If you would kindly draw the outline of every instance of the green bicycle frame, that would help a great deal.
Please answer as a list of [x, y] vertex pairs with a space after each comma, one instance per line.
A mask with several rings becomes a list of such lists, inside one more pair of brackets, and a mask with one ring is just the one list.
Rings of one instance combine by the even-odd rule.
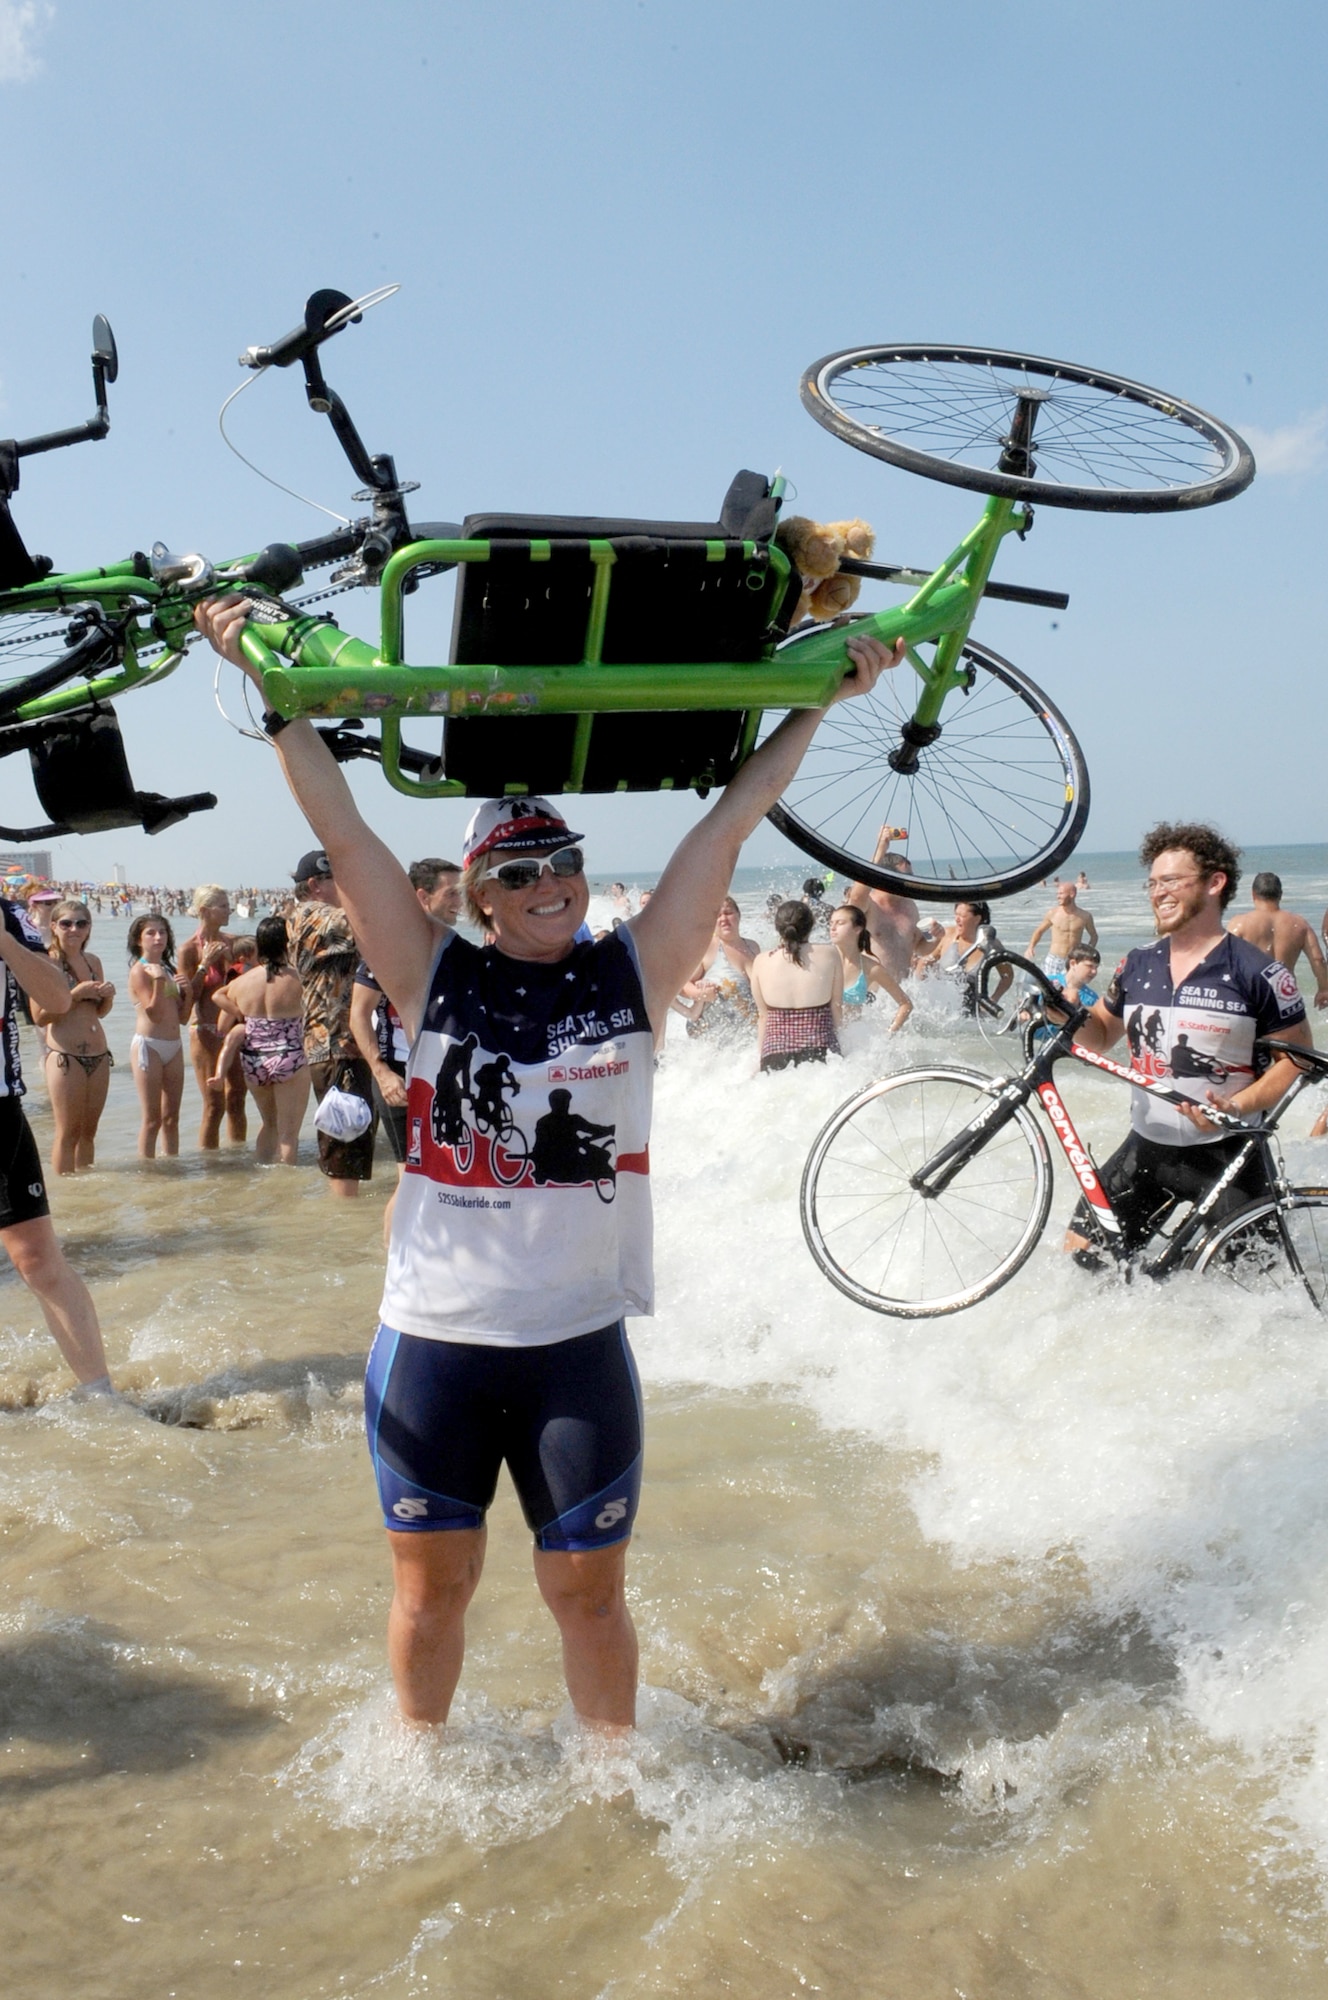
[[[846, 671], [845, 639], [850, 633], [872, 635], [891, 647], [901, 637], [920, 687], [911, 726], [923, 735], [936, 730], [949, 697], [970, 684], [962, 652], [1001, 540], [1026, 529], [1029, 516], [1011, 500], [992, 497], [977, 524], [905, 603], [854, 621], [852, 627], [815, 631], [780, 651], [772, 641], [758, 660], [604, 664], [602, 652], [616, 557], [611, 541], [589, 542], [594, 574], [581, 659], [551, 666], [484, 664], [414, 666], [404, 659], [404, 594], [411, 572], [421, 565], [485, 563], [491, 555], [487, 540], [428, 540], [403, 546], [388, 561], [380, 582], [380, 640], [377, 648], [317, 615], [247, 624], [240, 642], [260, 676], [266, 706], [288, 717], [381, 719], [383, 772], [397, 790], [420, 799], [459, 796], [461, 781], [413, 775], [401, 766], [401, 718], [411, 716], [575, 715], [581, 718], [567, 791], [580, 789], [591, 724], [599, 713], [721, 710], [744, 712], [741, 755], [750, 754], [766, 709], [822, 707], [832, 699]], [[18, 722], [48, 718], [165, 678], [184, 657], [196, 596], [153, 580], [141, 556], [103, 569], [53, 577], [0, 594], [0, 614], [50, 613], [96, 602], [112, 617], [129, 617], [121, 660], [85, 683], [37, 697], [15, 712]], [[781, 548], [770, 547], [767, 559], [786, 589], [797, 587]], [[546, 558], [548, 544], [531, 543], [531, 562]], [[144, 661], [139, 649], [163, 645], [166, 651]], [[930, 660], [917, 649], [930, 641], [936, 644]]]

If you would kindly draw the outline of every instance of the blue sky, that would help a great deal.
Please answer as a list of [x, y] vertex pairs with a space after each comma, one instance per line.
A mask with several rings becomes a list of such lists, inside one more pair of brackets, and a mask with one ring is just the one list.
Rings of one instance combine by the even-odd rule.
[[[1066, 614], [991, 605], [975, 632], [1042, 683], [1075, 724], [1095, 783], [1088, 849], [1128, 847], [1152, 818], [1206, 815], [1247, 843], [1324, 839], [1321, 532], [1328, 461], [1321, 7], [1030, 0], [1016, 11], [963, 0], [861, 0], [851, 9], [589, 0], [570, 6], [491, 0], [481, 9], [393, 0], [371, 12], [346, 0], [0, 1], [0, 121], [5, 137], [0, 434], [23, 435], [89, 414], [88, 325], [98, 309], [113, 320], [122, 359], [107, 442], [27, 463], [15, 512], [31, 546], [76, 569], [161, 541], [217, 556], [318, 531], [318, 515], [259, 482], [224, 449], [215, 423], [241, 348], [293, 325], [309, 290], [400, 282], [401, 294], [328, 350], [328, 369], [373, 449], [393, 449], [426, 518], [491, 508], [703, 517], [741, 465], [790, 473], [801, 512], [872, 519], [883, 559], [922, 564], [955, 542], [974, 514], [969, 497], [879, 465], [822, 433], [798, 405], [800, 371], [827, 350], [896, 339], [950, 338], [1078, 359], [1159, 384], [1219, 413], [1254, 442], [1261, 476], [1232, 504], [1178, 519], [1040, 512], [1033, 537], [1001, 558], [1002, 575], [1071, 592]], [[153, 840], [127, 832], [60, 843], [61, 868], [100, 877], [118, 860], [143, 880], [275, 880], [308, 844], [268, 752], [230, 733], [213, 705], [211, 659], [197, 651], [169, 684], [120, 706], [136, 782], [157, 791], [216, 790], [221, 808]], [[352, 479], [292, 376], [269, 374], [234, 410], [236, 441], [285, 483], [347, 512]], [[579, 801], [596, 871], [655, 867], [696, 811], [690, 800]], [[368, 813], [404, 856], [457, 849], [465, 807], [401, 801], [368, 769], [355, 779]], [[3, 821], [39, 819], [24, 761], [4, 763]], [[745, 858], [771, 861], [790, 851], [765, 830]]]

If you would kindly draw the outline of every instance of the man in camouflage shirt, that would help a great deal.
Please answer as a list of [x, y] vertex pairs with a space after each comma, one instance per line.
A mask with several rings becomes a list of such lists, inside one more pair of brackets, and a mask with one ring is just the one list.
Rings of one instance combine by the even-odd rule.
[[[298, 905], [287, 921], [290, 959], [303, 981], [304, 1048], [318, 1100], [332, 1087], [360, 1096], [372, 1107], [372, 1074], [354, 1040], [349, 1023], [353, 982], [360, 955], [349, 921], [340, 907], [340, 899], [326, 852], [317, 849], [302, 857], [294, 876]], [[356, 1197], [360, 1182], [371, 1178], [377, 1118], [357, 1137], [346, 1141], [318, 1131], [319, 1164], [333, 1194]]]

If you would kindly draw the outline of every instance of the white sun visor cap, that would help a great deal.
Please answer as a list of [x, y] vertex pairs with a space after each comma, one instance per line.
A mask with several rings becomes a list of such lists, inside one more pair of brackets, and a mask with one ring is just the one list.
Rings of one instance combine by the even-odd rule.
[[570, 828], [557, 810], [544, 798], [532, 795], [486, 801], [476, 808], [466, 829], [462, 854], [463, 867], [494, 851], [519, 854], [579, 842], [584, 836]]

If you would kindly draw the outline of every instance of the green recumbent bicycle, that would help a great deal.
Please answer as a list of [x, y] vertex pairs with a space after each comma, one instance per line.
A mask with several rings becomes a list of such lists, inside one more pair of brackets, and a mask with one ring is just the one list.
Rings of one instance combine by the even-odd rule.
[[[301, 365], [309, 406], [327, 417], [359, 481], [366, 515], [327, 535], [221, 563], [156, 547], [102, 567], [64, 573], [27, 551], [9, 513], [23, 458], [106, 434], [117, 351], [105, 319], [94, 321], [95, 419], [66, 431], [0, 443], [0, 677], [0, 756], [27, 748], [49, 826], [0, 829], [11, 841], [137, 823], [152, 832], [214, 802], [209, 794], [174, 800], [133, 790], [111, 702], [174, 671], [195, 635], [191, 612], [201, 596], [243, 591], [254, 603], [244, 642], [271, 711], [315, 718], [338, 758], [376, 758], [394, 788], [415, 798], [707, 789], [724, 784], [786, 709], [824, 706], [844, 674], [849, 631], [907, 643], [907, 665], [882, 679], [872, 698], [832, 709], [772, 822], [811, 858], [856, 880], [930, 899], [1007, 894], [1041, 880], [1079, 844], [1089, 810], [1089, 783], [1079, 748], [1060, 710], [1015, 667], [969, 635], [982, 596], [1060, 608], [1066, 597], [991, 579], [1003, 539], [1028, 535], [1035, 505], [1152, 513], [1208, 505], [1242, 491], [1255, 473], [1249, 448], [1225, 425], [1174, 397], [1099, 371], [1007, 352], [932, 344], [853, 349], [818, 361], [802, 378], [803, 404], [835, 436], [891, 464], [989, 496], [978, 521], [933, 569], [845, 559], [844, 570], [904, 590], [903, 603], [790, 631], [802, 584], [776, 538], [784, 481], [740, 471], [711, 521], [483, 514], [456, 523], [410, 522], [392, 455], [368, 453], [344, 404], [322, 375], [320, 347], [396, 287], [355, 300], [332, 290], [315, 292], [293, 332], [240, 358], [253, 371]], [[457, 572], [450, 661], [417, 665], [407, 659], [406, 602], [425, 579]], [[378, 590], [380, 640], [368, 644], [292, 593], [316, 570], [331, 569], [319, 603], [341, 588]], [[875, 857], [879, 827], [907, 826], [906, 869]], [[405, 740], [402, 723], [434, 717], [442, 744], [427, 750]]]

